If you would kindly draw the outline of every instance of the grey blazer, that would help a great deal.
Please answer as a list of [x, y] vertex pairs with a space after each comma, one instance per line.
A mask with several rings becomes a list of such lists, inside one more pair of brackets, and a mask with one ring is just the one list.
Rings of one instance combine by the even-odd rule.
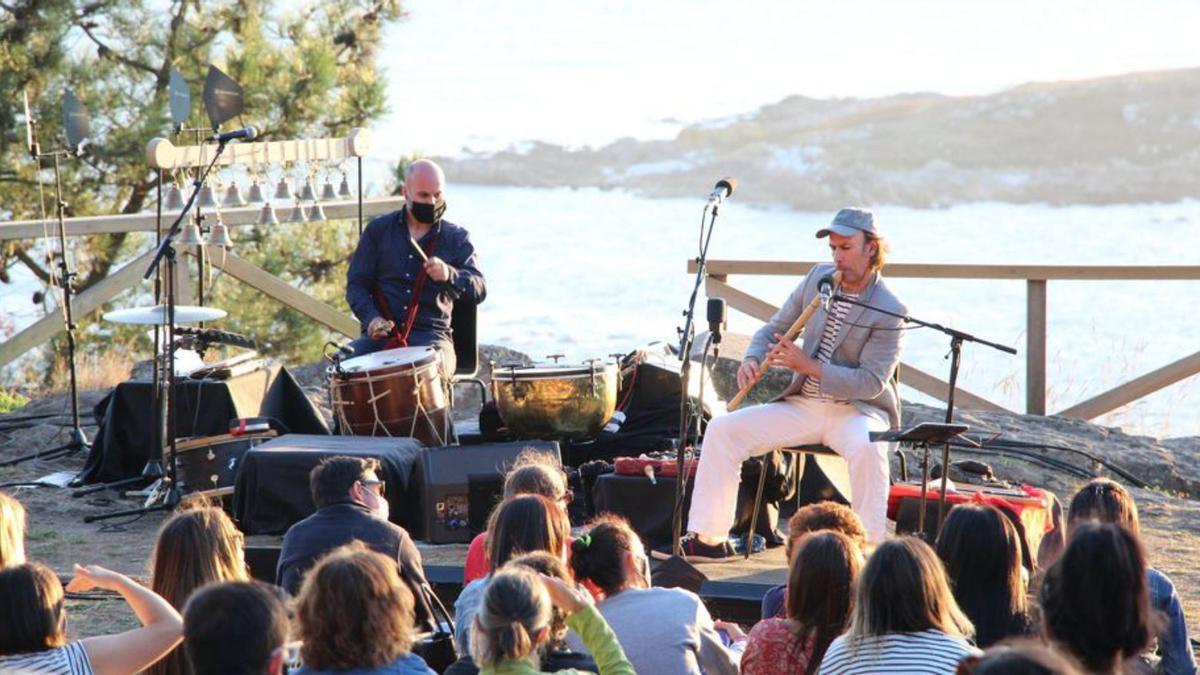
[[[822, 393], [833, 398], [848, 400], [863, 413], [887, 420], [892, 428], [900, 428], [899, 395], [891, 379], [899, 364], [902, 338], [901, 320], [857, 305], [851, 305], [835, 343], [830, 363], [823, 365], [820, 386]], [[814, 266], [771, 319], [755, 333], [745, 354], [762, 361], [775, 333], [784, 334], [817, 294], [817, 282], [825, 275], [835, 272], [834, 265], [826, 263]], [[860, 296], [861, 301], [896, 313], [907, 314], [907, 309], [889, 290], [880, 274], [876, 271]], [[815, 358], [827, 318], [825, 310], [819, 307], [811, 316], [802, 333], [802, 350]], [[779, 398], [799, 393], [806, 378], [797, 373]]]

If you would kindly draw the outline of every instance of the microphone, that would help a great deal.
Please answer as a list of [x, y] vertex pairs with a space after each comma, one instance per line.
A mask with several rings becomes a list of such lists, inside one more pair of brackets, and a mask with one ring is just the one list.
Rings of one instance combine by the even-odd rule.
[[707, 320], [709, 324], [710, 333], [713, 337], [713, 344], [720, 344], [722, 337], [722, 331], [727, 319], [727, 307], [726, 300], [722, 298], [710, 298], [707, 303]]
[[715, 185], [713, 190], [710, 194], [709, 199], [709, 204], [720, 204], [723, 200], [732, 196], [736, 189], [738, 183], [737, 179], [731, 176], [727, 176], [720, 179]]
[[233, 140], [252, 140], [257, 137], [258, 133], [257, 129], [253, 126], [249, 126], [244, 128], [219, 134], [214, 134], [205, 139], [208, 142], [217, 142], [221, 144], [225, 144]]
[[833, 275], [824, 275], [818, 282], [818, 292], [821, 298], [821, 303], [827, 314], [830, 310], [833, 294]]

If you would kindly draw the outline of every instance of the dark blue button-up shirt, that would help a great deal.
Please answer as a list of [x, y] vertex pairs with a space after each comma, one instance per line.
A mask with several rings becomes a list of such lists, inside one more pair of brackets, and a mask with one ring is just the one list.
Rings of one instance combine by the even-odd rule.
[[[373, 292], [378, 288], [385, 301], [398, 330], [402, 330], [412, 298], [412, 289], [424, 262], [411, 244], [403, 209], [374, 219], [366, 226], [349, 265], [346, 298], [364, 333], [373, 319], [384, 315], [383, 309], [377, 305]], [[477, 265], [477, 256], [466, 230], [443, 219], [417, 242], [427, 250], [436, 236], [438, 247], [430, 254], [444, 260], [450, 267], [449, 282], [463, 299], [481, 303], [486, 297], [485, 280]], [[451, 340], [450, 320], [454, 299], [440, 289], [438, 284], [427, 278], [421, 292], [409, 342], [413, 346], [429, 345], [438, 340]]]

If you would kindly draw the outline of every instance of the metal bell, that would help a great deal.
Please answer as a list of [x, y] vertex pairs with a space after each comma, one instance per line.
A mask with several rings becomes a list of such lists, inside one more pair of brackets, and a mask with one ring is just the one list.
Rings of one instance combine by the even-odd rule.
[[181, 229], [178, 241], [178, 244], [182, 246], [198, 246], [204, 244], [204, 240], [201, 234], [199, 226], [193, 220]]
[[208, 244], [212, 246], [223, 247], [228, 247], [232, 246], [233, 242], [229, 232], [228, 227], [224, 224], [222, 220], [218, 219], [215, 225], [212, 226], [208, 239]]
[[287, 200], [292, 199], [292, 194], [291, 189], [285, 178], [281, 177], [279, 182], [276, 187], [274, 199], [279, 200]]
[[327, 218], [322, 206], [319, 202], [314, 201], [307, 214], [307, 219], [311, 221], [325, 221]]
[[338, 191], [338, 195], [342, 197], [351, 197], [352, 194], [347, 175], [343, 173], [341, 182]]
[[288, 220], [290, 222], [307, 222], [308, 219], [306, 211], [298, 201], [289, 213]]
[[322, 201], [335, 201], [338, 195], [331, 181], [330, 182], [327, 178], [322, 187], [321, 198]]
[[311, 178], [310, 179], [306, 179], [302, 187], [299, 200], [304, 201], [316, 201], [316, 195]]
[[212, 187], [206, 184], [201, 188], [198, 198], [197, 205], [203, 208], [215, 208], [217, 204]]
[[181, 191], [178, 186], [173, 183], [167, 191], [166, 201], [164, 208], [169, 211], [176, 211], [183, 208], [183, 200]]
[[247, 201], [250, 203], [262, 203], [266, 200], [263, 195], [261, 185], [255, 180], [251, 185]]
[[260, 212], [257, 222], [258, 224], [271, 225], [279, 224], [276, 212], [273, 206], [269, 202], [264, 204]]
[[239, 186], [235, 183], [231, 183], [227, 189], [225, 196], [222, 202], [222, 207], [238, 207], [246, 205], [246, 201], [242, 195]]

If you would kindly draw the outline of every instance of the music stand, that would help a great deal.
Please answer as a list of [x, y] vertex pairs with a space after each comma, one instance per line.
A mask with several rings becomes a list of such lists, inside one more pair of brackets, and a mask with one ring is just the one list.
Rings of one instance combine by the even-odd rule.
[[[948, 446], [950, 440], [959, 437], [969, 429], [969, 425], [954, 423], [940, 423], [924, 422], [905, 430], [870, 433], [871, 441], [895, 442], [922, 449], [922, 474], [918, 523], [918, 531], [923, 538], [925, 535], [925, 522], [929, 473], [930, 446], [939, 444]], [[939, 499], [944, 500], [946, 487], [944, 481]], [[948, 473], [943, 465], [943, 477]], [[941, 518], [939, 513], [939, 527]]]

